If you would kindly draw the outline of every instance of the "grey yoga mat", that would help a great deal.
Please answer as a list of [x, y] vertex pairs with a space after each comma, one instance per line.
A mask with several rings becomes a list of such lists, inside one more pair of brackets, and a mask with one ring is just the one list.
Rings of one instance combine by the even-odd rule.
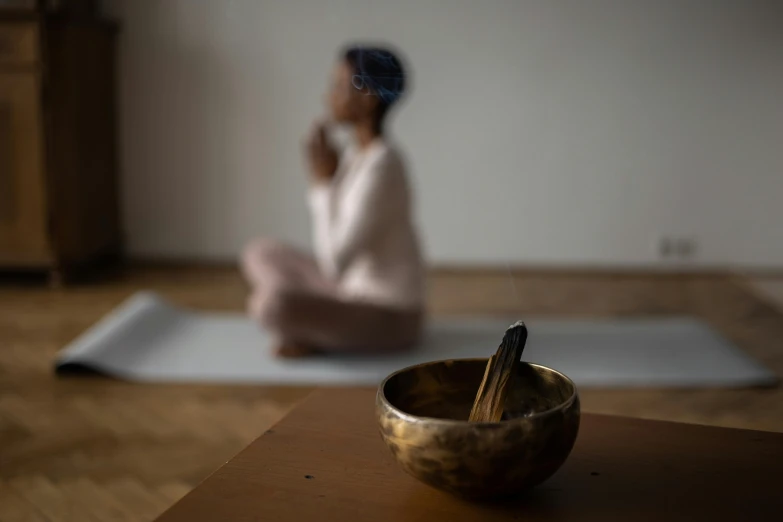
[[[320, 356], [306, 359], [280, 360], [270, 355], [269, 337], [252, 322], [239, 314], [220, 314], [189, 311], [172, 306], [154, 293], [143, 292], [134, 295], [60, 352], [55, 366], [59, 373], [93, 371], [133, 381], [340, 385], [376, 385], [391, 372], [417, 363], [446, 358], [485, 357], [494, 352], [505, 330], [515, 318], [451, 318], [432, 321], [420, 347], [408, 353], [389, 355]], [[583, 387], [734, 387], [773, 385], [778, 382], [775, 375], [738, 349], [705, 324], [686, 318], [660, 318], [596, 320], [533, 319], [526, 320], [530, 334], [522, 360], [543, 364], [563, 372]]]

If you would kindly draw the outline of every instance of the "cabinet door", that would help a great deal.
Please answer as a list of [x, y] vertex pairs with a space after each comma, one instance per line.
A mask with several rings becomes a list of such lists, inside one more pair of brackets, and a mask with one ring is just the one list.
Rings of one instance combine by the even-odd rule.
[[39, 75], [29, 72], [0, 72], [0, 265], [46, 265], [51, 261], [47, 238], [47, 220], [44, 175], [42, 130]]

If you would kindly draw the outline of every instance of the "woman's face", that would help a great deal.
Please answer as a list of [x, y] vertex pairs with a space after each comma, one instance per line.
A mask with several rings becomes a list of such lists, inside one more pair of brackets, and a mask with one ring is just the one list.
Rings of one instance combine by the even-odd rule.
[[353, 85], [354, 72], [352, 66], [344, 60], [337, 63], [333, 69], [331, 85], [328, 95], [328, 106], [335, 121], [342, 123], [354, 123], [372, 114], [373, 108], [371, 103], [374, 97], [365, 95]]

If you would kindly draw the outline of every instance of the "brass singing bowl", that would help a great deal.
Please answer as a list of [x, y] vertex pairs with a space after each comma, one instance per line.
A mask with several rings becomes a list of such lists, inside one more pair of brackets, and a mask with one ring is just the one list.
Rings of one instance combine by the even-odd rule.
[[432, 362], [410, 367], [391, 374], [380, 385], [376, 398], [376, 411], [382, 437], [397, 461], [406, 472], [428, 485], [466, 498], [485, 499], [518, 494], [542, 482], [555, 473], [568, 457], [577, 436], [580, 418], [580, 403], [576, 387], [568, 377], [547, 367], [521, 362], [519, 377], [514, 379], [505, 404], [504, 420], [494, 423], [471, 423], [467, 420], [479, 386], [484, 375], [487, 359], [458, 359]]

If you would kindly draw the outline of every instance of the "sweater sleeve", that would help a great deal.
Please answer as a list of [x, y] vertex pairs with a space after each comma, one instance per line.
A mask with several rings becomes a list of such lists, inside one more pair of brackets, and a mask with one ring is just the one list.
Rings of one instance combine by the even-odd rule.
[[313, 242], [316, 258], [321, 269], [325, 275], [331, 278], [336, 278], [336, 269], [331, 251], [330, 240], [330, 223], [332, 220], [332, 211], [331, 204], [333, 189], [332, 185], [324, 184], [319, 184], [311, 187], [308, 194], [308, 201], [310, 209]]
[[328, 187], [314, 187], [311, 191], [310, 200], [313, 216], [316, 247], [324, 270], [332, 277], [339, 277], [350, 263], [358, 255], [380, 234], [393, 222], [400, 194], [396, 189], [397, 177], [401, 174], [400, 166], [387, 155], [383, 155], [356, 176], [349, 190], [336, 201], [332, 201]]

